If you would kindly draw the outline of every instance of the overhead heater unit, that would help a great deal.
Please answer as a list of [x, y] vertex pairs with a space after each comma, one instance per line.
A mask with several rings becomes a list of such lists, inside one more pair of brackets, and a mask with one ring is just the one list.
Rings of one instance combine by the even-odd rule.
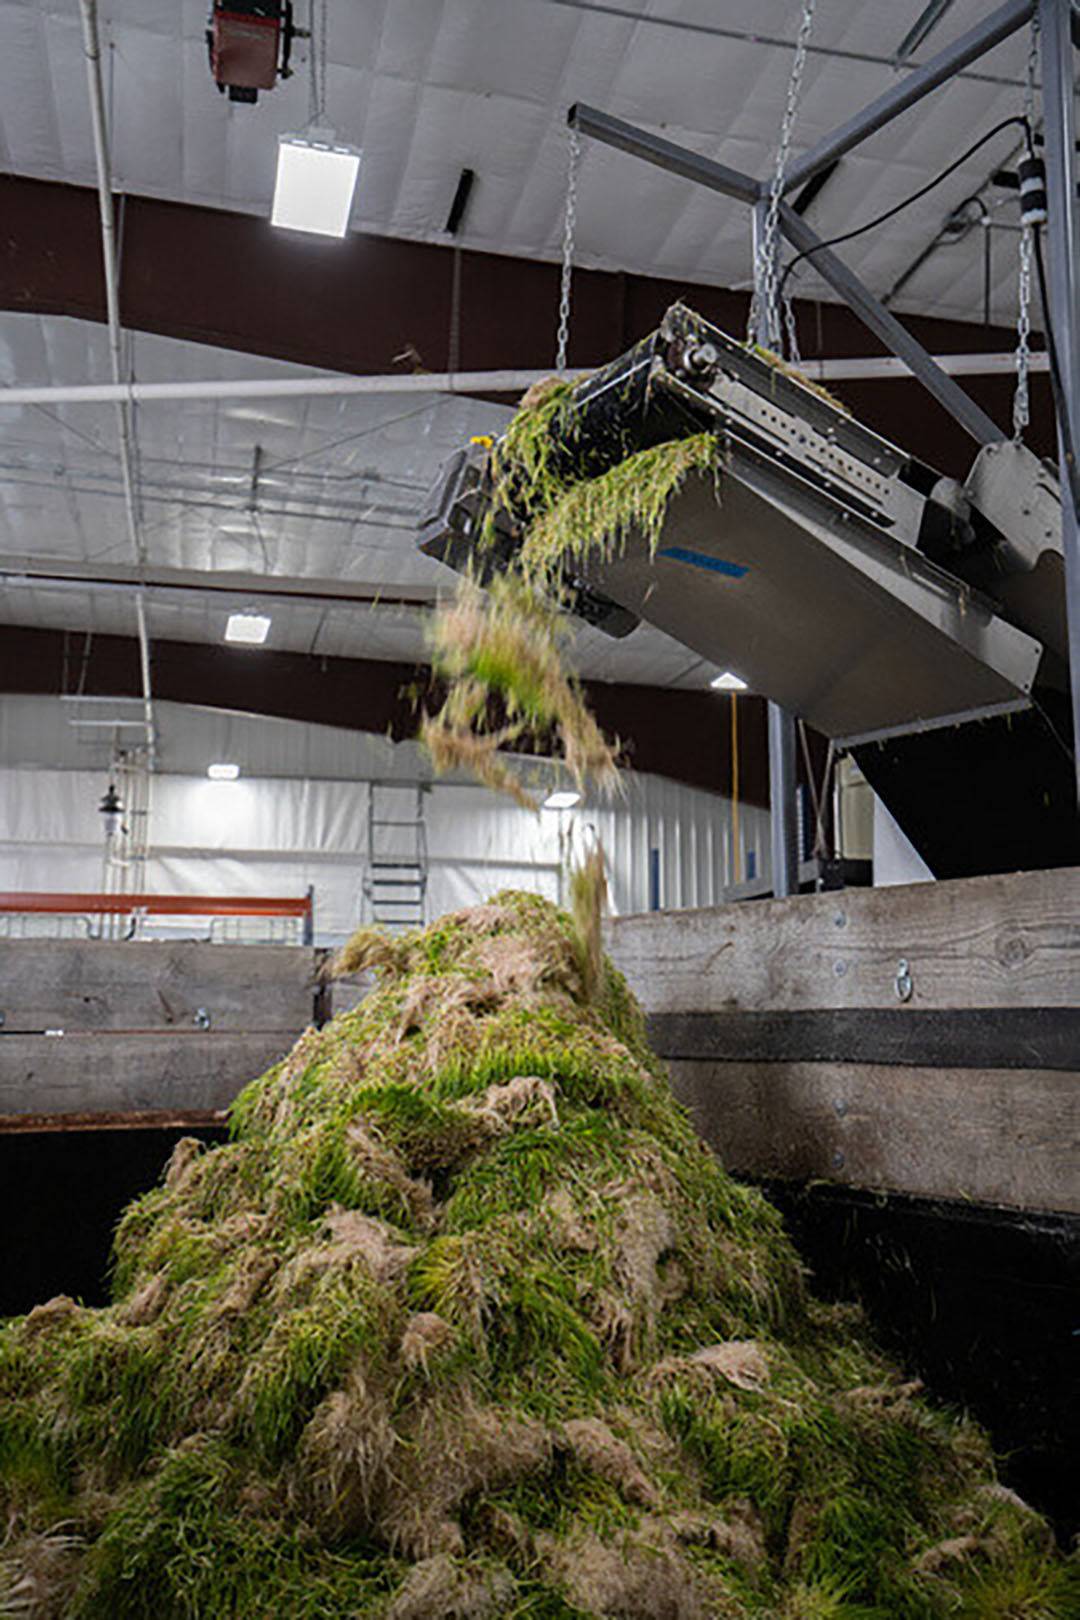
[[259, 90], [272, 90], [278, 77], [289, 78], [292, 40], [299, 31], [294, 28], [292, 0], [214, 0], [206, 35], [212, 77], [223, 94], [227, 92], [230, 101], [251, 104], [257, 101]]
[[[593, 478], [644, 448], [707, 430], [719, 444], [717, 473], [691, 474], [670, 502], [656, 548], [631, 531], [605, 555], [570, 560], [566, 582], [577, 615], [619, 636], [644, 619], [848, 748], [937, 876], [1067, 863], [1079, 859], [1070, 757], [1059, 489], [1055, 475], [1023, 446], [1001, 441], [981, 450], [965, 484], [944, 478], [859, 422], [835, 401], [678, 305], [648, 339], [574, 388], [567, 415], [552, 420], [557, 469], [572, 478]], [[512, 569], [529, 512], [495, 510], [495, 543], [477, 547], [494, 492], [490, 449], [473, 445], [448, 463], [421, 525], [420, 547], [457, 568]]]

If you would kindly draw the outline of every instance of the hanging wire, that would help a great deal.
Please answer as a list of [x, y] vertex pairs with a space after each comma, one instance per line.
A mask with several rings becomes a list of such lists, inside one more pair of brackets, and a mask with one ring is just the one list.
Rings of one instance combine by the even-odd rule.
[[568, 161], [559, 310], [557, 336], [556, 370], [561, 375], [565, 374], [567, 366], [573, 263], [575, 239], [578, 179], [581, 151], [580, 131], [572, 123], [568, 130]]
[[[1020, 444], [1030, 421], [1030, 322], [1033, 225], [1022, 223], [1018, 251], [1018, 308], [1016, 362], [1016, 385], [1013, 403], [1013, 441]], [[1024, 113], [1027, 123], [1029, 147], [1033, 139], [1035, 78], [1037, 65], [1039, 38], [1039, 16], [1037, 9], [1032, 13], [1024, 93]]]
[[758, 244], [754, 279], [755, 291], [751, 304], [748, 341], [761, 340], [768, 346], [779, 349], [782, 341], [778, 311], [778, 275], [779, 215], [793, 130], [806, 59], [816, 0], [803, 0], [790, 78], [763, 230]]

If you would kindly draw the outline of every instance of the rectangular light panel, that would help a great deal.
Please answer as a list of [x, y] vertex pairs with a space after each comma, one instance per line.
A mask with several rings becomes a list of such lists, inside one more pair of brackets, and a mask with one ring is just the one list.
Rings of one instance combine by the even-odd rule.
[[279, 138], [277, 173], [271, 216], [271, 224], [284, 228], [334, 237], [343, 237], [347, 230], [361, 154], [353, 149], [319, 144], [294, 136]]
[[240, 774], [240, 769], [238, 764], [231, 762], [219, 762], [208, 765], [207, 774], [210, 780], [217, 781], [236, 781]]
[[544, 801], [543, 807], [549, 809], [566, 809], [573, 808], [581, 802], [581, 794], [573, 790], [555, 790]]
[[229, 615], [224, 635], [225, 642], [246, 645], [260, 645], [265, 642], [272, 621], [269, 617], [253, 613], [234, 613]]

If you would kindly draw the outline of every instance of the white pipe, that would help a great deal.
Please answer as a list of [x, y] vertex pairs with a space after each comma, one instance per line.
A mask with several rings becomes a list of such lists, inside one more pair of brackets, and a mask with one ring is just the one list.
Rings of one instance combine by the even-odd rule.
[[[0, 388], [0, 406], [53, 405], [118, 403], [130, 405], [169, 401], [429, 393], [436, 394], [520, 393], [552, 374], [550, 370], [346, 376], [321, 376], [308, 378], [179, 380], [159, 383], [128, 382]], [[828, 381], [901, 378], [911, 375], [905, 363], [892, 355], [803, 360], [798, 368], [813, 380]], [[1014, 372], [1016, 361], [1012, 352], [936, 355], [935, 362], [950, 375], [991, 375]], [[1036, 351], [1029, 357], [1032, 372], [1048, 371], [1046, 352]]]
[[[122, 389], [122, 344], [113, 205], [97, 17], [96, 0], [81, 0], [81, 15], [94, 144], [111, 367], [114, 387]], [[139, 527], [134, 470], [134, 458], [130, 416], [131, 402], [122, 392], [116, 395], [121, 464], [128, 534], [134, 562], [140, 574], [146, 561]], [[152, 763], [155, 736], [149, 656], [149, 644], [144, 593], [141, 588], [136, 592], [135, 605], [143, 704]]]
[[355, 376], [335, 375], [299, 378], [178, 380], [164, 383], [120, 382], [112, 384], [0, 388], [0, 403], [16, 405], [32, 404], [145, 403], [157, 401], [428, 393], [520, 393], [552, 373], [540, 370]]
[[[913, 375], [905, 362], [894, 355], [829, 359], [801, 359], [798, 368], [813, 380], [825, 381], [902, 378]], [[1016, 371], [1016, 357], [1013, 351], [1002, 352], [949, 354], [933, 357], [937, 365], [950, 376], [969, 376], [1010, 374]], [[1035, 351], [1029, 355], [1029, 369], [1033, 372], [1047, 372], [1049, 368], [1048, 355], [1043, 351]]]

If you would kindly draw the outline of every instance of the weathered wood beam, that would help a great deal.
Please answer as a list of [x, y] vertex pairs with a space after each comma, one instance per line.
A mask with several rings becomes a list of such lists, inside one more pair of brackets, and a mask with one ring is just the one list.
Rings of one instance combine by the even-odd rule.
[[165, 941], [120, 942], [40, 939], [0, 942], [0, 1009], [4, 1019], [0, 1047], [0, 1075], [8, 1072], [7, 1043], [14, 1034], [60, 1029], [70, 1033], [96, 1031], [187, 1032], [198, 1028], [196, 1016], [204, 1013], [210, 1022], [200, 1033], [205, 1041], [226, 1033], [272, 1033], [289, 1042], [313, 1019], [315, 956], [311, 947]]
[[676, 1091], [726, 1166], [741, 1175], [791, 1181], [828, 1180], [839, 1184], [938, 1199], [974, 1201], [1016, 1209], [1080, 1213], [1080, 1075], [1040, 1069], [984, 1070], [824, 1063], [749, 1064], [684, 1061], [671, 1065]]

